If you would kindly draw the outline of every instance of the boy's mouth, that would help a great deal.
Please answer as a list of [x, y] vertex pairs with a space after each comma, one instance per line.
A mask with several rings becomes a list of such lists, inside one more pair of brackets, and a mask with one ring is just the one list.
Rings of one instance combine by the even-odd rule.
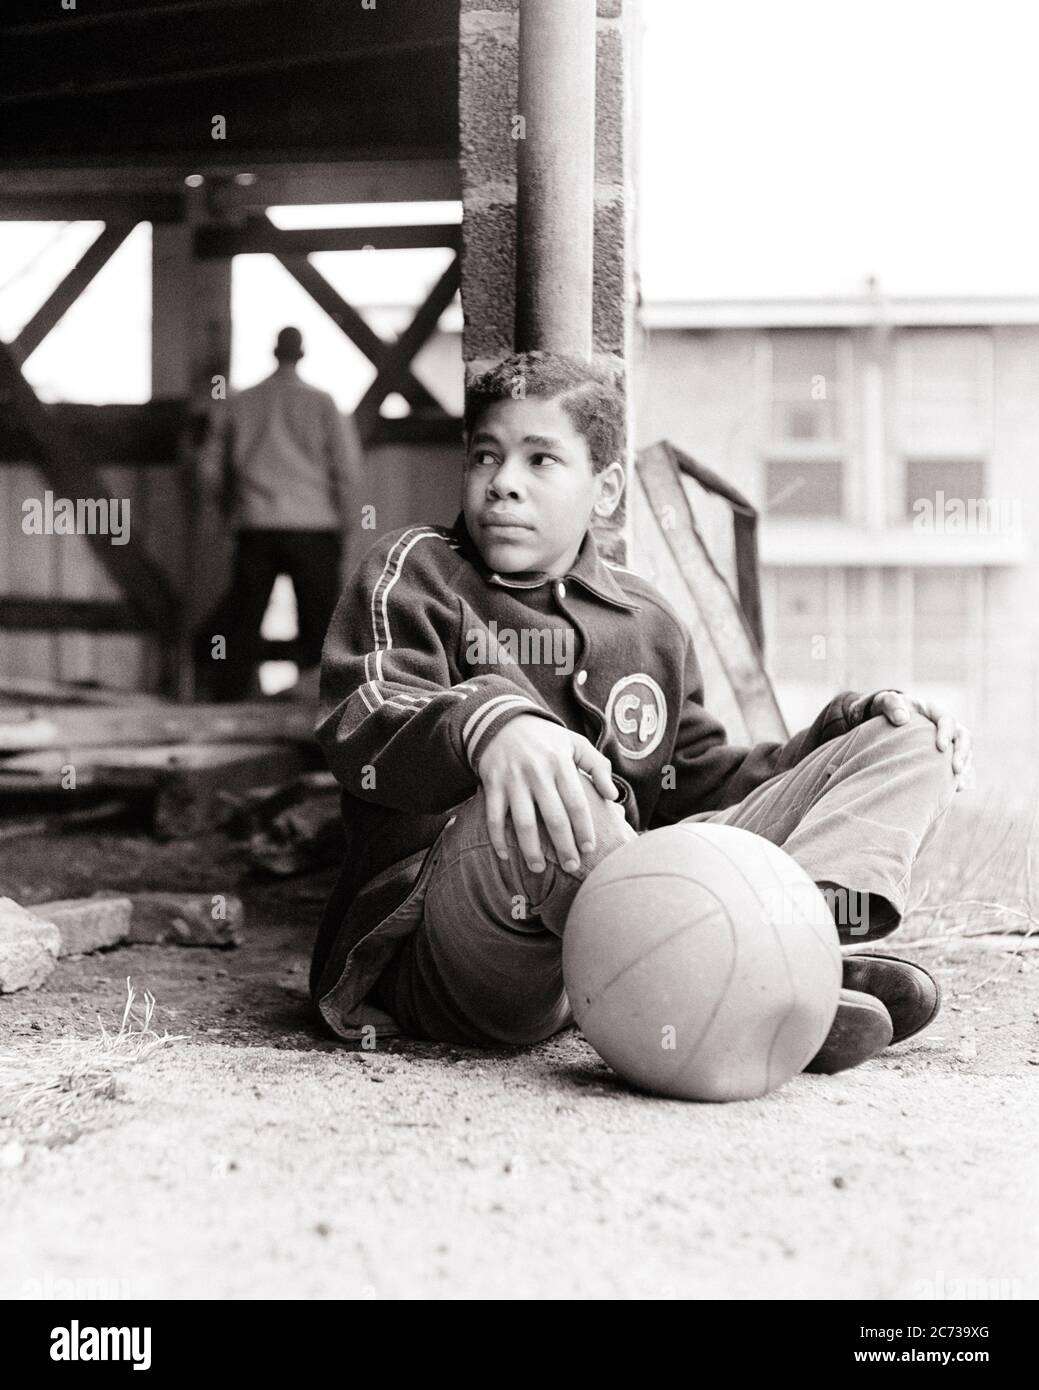
[[493, 514], [481, 518], [481, 527], [486, 531], [496, 534], [504, 535], [534, 530], [529, 524], [509, 514]]

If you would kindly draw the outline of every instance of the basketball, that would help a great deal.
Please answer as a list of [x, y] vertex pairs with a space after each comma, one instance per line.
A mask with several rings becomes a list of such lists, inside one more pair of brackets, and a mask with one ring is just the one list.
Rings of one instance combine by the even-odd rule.
[[662, 1095], [708, 1102], [761, 1097], [803, 1070], [820, 1048], [835, 1018], [843, 974], [837, 929], [821, 893], [794, 859], [765, 839], [742, 829], [708, 823], [684, 823], [649, 832], [618, 848], [591, 872], [575, 897], [563, 936], [563, 973], [572, 1011], [588, 1042], [615, 1071], [636, 1087]]

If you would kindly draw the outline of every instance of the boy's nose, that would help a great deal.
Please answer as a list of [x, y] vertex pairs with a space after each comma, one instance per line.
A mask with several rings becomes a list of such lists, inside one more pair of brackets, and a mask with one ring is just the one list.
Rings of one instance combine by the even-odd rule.
[[516, 497], [520, 495], [522, 490], [519, 471], [511, 469], [508, 464], [503, 464], [495, 473], [489, 483], [488, 492], [490, 496], [499, 497]]

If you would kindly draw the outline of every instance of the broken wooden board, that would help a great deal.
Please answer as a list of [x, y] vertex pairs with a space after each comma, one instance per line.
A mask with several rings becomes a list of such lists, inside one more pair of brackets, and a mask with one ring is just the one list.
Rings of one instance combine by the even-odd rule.
[[333, 774], [327, 770], [304, 774], [293, 782], [278, 787], [255, 790], [233, 800], [224, 827], [229, 835], [241, 845], [251, 867], [278, 877], [289, 877], [341, 862], [347, 848], [341, 814], [341, 790]]
[[644, 575], [659, 588], [689, 628], [705, 679], [705, 706], [722, 721], [732, 742], [785, 741], [788, 735], [786, 724], [744, 615], [731, 588], [701, 535], [677, 466], [667, 445], [656, 445], [640, 452], [629, 499], [633, 536], [631, 568]]
[[153, 830], [164, 838], [186, 838], [213, 829], [226, 812], [225, 795], [296, 777], [307, 768], [308, 749], [296, 744], [179, 744], [151, 747], [65, 747], [20, 754], [0, 760], [0, 792], [60, 792], [73, 796], [80, 790], [154, 793]]
[[124, 707], [136, 704], [151, 706], [169, 703], [157, 695], [103, 686], [89, 682], [61, 681], [0, 675], [0, 710], [5, 705], [23, 706], [28, 704], [109, 706]]
[[85, 748], [112, 745], [167, 745], [175, 743], [210, 744], [313, 743], [314, 712], [291, 701], [262, 703], [203, 705], [143, 704], [129, 703], [122, 706], [32, 705], [0, 704], [0, 753], [50, 749], [72, 745]]

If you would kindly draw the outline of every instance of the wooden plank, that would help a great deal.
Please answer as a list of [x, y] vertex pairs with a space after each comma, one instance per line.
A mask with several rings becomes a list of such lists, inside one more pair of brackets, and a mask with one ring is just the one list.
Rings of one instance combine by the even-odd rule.
[[[10, 346], [0, 342], [0, 395], [6, 395], [9, 404], [38, 443], [43, 474], [59, 496], [74, 498], [89, 497], [110, 502], [87, 450], [75, 446], [28, 383]], [[125, 593], [127, 601], [140, 616], [144, 625], [168, 631], [177, 621], [178, 604], [165, 576], [138, 542], [125, 545], [113, 545], [109, 536], [96, 534], [86, 537], [97, 557]]]
[[678, 605], [678, 612], [689, 625], [697, 643], [709, 643], [728, 681], [747, 726], [754, 738], [784, 740], [788, 734], [782, 713], [761, 662], [751, 630], [729, 586], [714, 563], [701, 536], [672, 457], [665, 445], [656, 445], [639, 452], [636, 481], [648, 504], [642, 523], [645, 528], [651, 515], [655, 530], [644, 538], [643, 545], [665, 545], [679, 568], [687, 593], [686, 603]]
[[[63, 791], [67, 797], [82, 792], [154, 793], [153, 829], [164, 838], [182, 838], [207, 833], [227, 813], [229, 798], [257, 787], [270, 786], [299, 777], [313, 760], [302, 747], [283, 744], [255, 744], [194, 746], [177, 744], [145, 748], [109, 748], [102, 750], [71, 745], [0, 760], [0, 790], [15, 794]], [[68, 768], [74, 769], [75, 787], [66, 789]]]
[[20, 360], [24, 361], [42, 342], [124, 242], [136, 224], [132, 222], [112, 222], [105, 225], [101, 232], [17, 335], [12, 345]]
[[458, 223], [411, 226], [378, 226], [331, 228], [280, 229], [264, 217], [247, 219], [244, 224], [205, 223], [196, 227], [194, 234], [194, 255], [200, 259], [225, 259], [241, 254], [305, 255], [329, 251], [358, 251], [370, 246], [378, 250], [446, 247], [458, 250], [461, 244], [461, 229]]
[[0, 753], [52, 749], [74, 745], [96, 749], [123, 746], [144, 747], [178, 742], [186, 745], [275, 742], [314, 744], [312, 710], [288, 701], [271, 701], [262, 703], [214, 705], [128, 704], [108, 708], [52, 705], [0, 705]]
[[22, 192], [0, 192], [0, 220], [57, 221], [148, 221], [154, 223], [177, 222], [183, 215], [184, 198], [180, 193], [111, 193], [26, 191]]
[[161, 838], [188, 838], [210, 832], [224, 818], [234, 797], [258, 787], [272, 787], [297, 777], [308, 768], [309, 762], [302, 747], [282, 746], [222, 750], [219, 759], [201, 760], [191, 766], [182, 766], [167, 773], [159, 784], [153, 816], [153, 829]]
[[[413, 158], [363, 159], [291, 163], [251, 159], [248, 166], [254, 182], [236, 182], [234, 176], [241, 172], [241, 163], [219, 164], [220, 142], [211, 142], [213, 149], [202, 165], [211, 178], [206, 193], [209, 206], [217, 215], [289, 205], [366, 204], [388, 202], [456, 201], [462, 197], [458, 159]], [[126, 162], [117, 166], [94, 162], [88, 167], [5, 167], [0, 196], [0, 219], [61, 220], [108, 220], [112, 217], [166, 223], [183, 221], [187, 199], [183, 165], [152, 161], [145, 163]]]
[[[126, 692], [94, 683], [62, 679], [53, 681], [0, 674], [0, 711], [5, 705], [43, 702], [56, 705], [115, 706], [126, 709], [128, 699]], [[135, 692], [132, 697], [134, 704], [159, 702], [157, 697]]]
[[102, 599], [72, 598], [35, 598], [15, 596], [0, 597], [0, 631], [49, 632], [66, 630], [99, 631], [139, 631], [148, 629], [141, 616], [126, 604]]
[[[187, 421], [187, 403], [179, 398], [128, 405], [90, 405], [58, 403], [47, 406], [59, 428], [66, 432], [76, 446], [81, 447], [106, 463], [131, 465], [136, 467], [169, 466], [177, 463], [180, 432]], [[25, 463], [38, 458], [39, 445], [21, 420], [5, 415], [0, 421], [0, 463]]]

